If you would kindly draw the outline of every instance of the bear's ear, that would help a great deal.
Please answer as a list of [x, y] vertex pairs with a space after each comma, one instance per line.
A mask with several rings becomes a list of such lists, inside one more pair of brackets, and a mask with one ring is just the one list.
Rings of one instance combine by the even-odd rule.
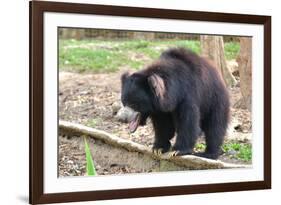
[[127, 70], [127, 72], [123, 73], [121, 77], [121, 82], [124, 83], [127, 78], [128, 78], [130, 74]]
[[162, 79], [159, 75], [155, 74], [152, 74], [152, 75], [148, 77], [148, 83], [151, 89], [157, 98], [161, 101], [164, 99], [164, 95], [166, 91], [165, 84], [163, 78]]

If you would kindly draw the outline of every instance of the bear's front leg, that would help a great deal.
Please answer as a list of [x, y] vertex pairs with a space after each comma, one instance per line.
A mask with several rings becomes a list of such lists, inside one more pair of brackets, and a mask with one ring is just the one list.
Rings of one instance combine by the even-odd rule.
[[161, 154], [169, 151], [171, 146], [170, 139], [174, 136], [175, 132], [175, 130], [171, 114], [163, 113], [158, 113], [151, 116], [154, 129], [155, 133], [155, 137], [153, 147], [152, 149], [154, 154], [158, 155], [162, 155]]
[[174, 114], [173, 117], [176, 127], [177, 136], [176, 141], [172, 149], [173, 150], [170, 154], [170, 156], [178, 156], [182, 155], [191, 154], [193, 151], [194, 146], [198, 137], [200, 133], [200, 114], [199, 109], [196, 105], [188, 104], [190, 103], [185, 103], [181, 105], [180, 105]]
[[[160, 155], [164, 153], [169, 151], [171, 146], [171, 143], [168, 141], [164, 143], [162, 142], [160, 143], [156, 141], [158, 140], [155, 140], [155, 141], [152, 148], [152, 152], [156, 155]], [[157, 137], [158, 139], [160, 138], [158, 137]]]

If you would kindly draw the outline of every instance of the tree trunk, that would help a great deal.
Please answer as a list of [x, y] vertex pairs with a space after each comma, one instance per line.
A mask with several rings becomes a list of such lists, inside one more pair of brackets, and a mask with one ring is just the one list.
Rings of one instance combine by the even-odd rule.
[[229, 87], [233, 87], [236, 83], [236, 81], [234, 77], [231, 73], [231, 72], [227, 66], [224, 53], [224, 46], [223, 37], [221, 36], [217, 36], [201, 35], [200, 38], [202, 52], [202, 56], [212, 60], [214, 63], [219, 72], [223, 78], [225, 82]]
[[251, 96], [252, 96], [252, 46], [252, 39], [248, 37], [241, 37], [240, 40], [240, 52], [237, 60], [240, 78], [240, 90], [242, 94], [242, 100], [244, 105], [247, 109], [251, 110], [252, 100]]
[[[94, 128], [84, 126], [80, 124], [77, 124], [59, 120], [59, 132], [61, 135], [76, 136], [86, 136], [94, 138], [95, 140], [99, 140], [103, 142], [108, 146], [113, 146], [118, 149], [121, 149], [123, 153], [127, 150], [134, 153], [139, 153], [143, 154], [143, 157], [147, 157], [146, 161], [153, 159], [159, 160], [161, 164], [167, 164], [167, 162], [171, 162], [182, 167], [187, 167], [191, 169], [211, 169], [234, 168], [247, 168], [247, 165], [239, 164], [230, 164], [220, 161], [203, 158], [192, 155], [187, 155], [175, 157], [170, 157], [169, 152], [162, 155], [156, 155], [152, 150], [152, 149], [147, 146], [130, 141], [131, 140], [121, 138], [114, 135], [101, 130], [98, 130]], [[102, 142], [98, 147], [102, 146]], [[165, 163], [162, 161], [168, 161]], [[164, 168], [166, 166], [160, 166]], [[133, 163], [135, 160], [132, 160]]]

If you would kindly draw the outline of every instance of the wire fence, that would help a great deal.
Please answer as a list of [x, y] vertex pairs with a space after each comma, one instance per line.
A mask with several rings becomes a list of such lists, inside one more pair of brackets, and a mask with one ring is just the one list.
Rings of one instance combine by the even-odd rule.
[[[152, 32], [130, 31], [119, 30], [97, 29], [90, 29], [68, 28], [60, 28], [59, 31], [59, 37], [63, 39], [74, 39], [78, 40], [87, 39], [129, 39], [152, 40], [169, 40], [173, 39], [182, 40], [198, 40], [200, 39], [200, 35], [196, 34], [178, 33], [160, 32]], [[224, 36], [224, 40], [225, 42], [232, 41], [238, 41], [238, 37], [230, 36]]]

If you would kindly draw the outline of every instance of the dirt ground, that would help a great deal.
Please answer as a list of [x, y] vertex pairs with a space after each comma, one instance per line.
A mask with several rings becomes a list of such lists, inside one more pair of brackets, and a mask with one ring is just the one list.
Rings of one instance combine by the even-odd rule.
[[[128, 131], [128, 125], [117, 120], [115, 115], [120, 107], [120, 78], [122, 71], [116, 73], [102, 74], [84, 74], [65, 72], [59, 72], [59, 119], [82, 124], [102, 130], [113, 134], [122, 138], [128, 139], [147, 146], [152, 146], [153, 142], [153, 130], [150, 122], [147, 123], [147, 126], [139, 127], [135, 133], [131, 134]], [[80, 139], [74, 138], [68, 138], [59, 136], [59, 176], [85, 175], [84, 151], [81, 147]], [[247, 110], [231, 107], [231, 122], [226, 139], [228, 140], [235, 139], [241, 141], [247, 141], [251, 140], [251, 113]], [[231, 98], [231, 104], [234, 105], [241, 97], [239, 86], [229, 90]], [[223, 154], [219, 160], [235, 163], [239, 162], [238, 160], [226, 158]]]
[[[154, 159], [149, 156], [142, 153], [136, 152], [131, 152], [123, 148], [111, 146], [99, 140], [91, 138], [87, 138], [88, 143], [90, 147], [92, 155], [94, 156], [94, 162], [96, 171], [98, 175], [114, 175], [130, 173], [145, 173], [167, 171], [179, 171], [188, 170], [189, 168], [182, 166], [180, 166], [168, 161], [156, 159]], [[59, 176], [80, 176], [86, 175], [86, 165], [84, 149], [84, 143], [83, 138], [79, 137], [64, 137], [60, 136], [60, 143], [59, 147], [62, 153], [69, 153], [66, 155], [60, 157], [59, 164], [60, 167], [59, 172]]]

